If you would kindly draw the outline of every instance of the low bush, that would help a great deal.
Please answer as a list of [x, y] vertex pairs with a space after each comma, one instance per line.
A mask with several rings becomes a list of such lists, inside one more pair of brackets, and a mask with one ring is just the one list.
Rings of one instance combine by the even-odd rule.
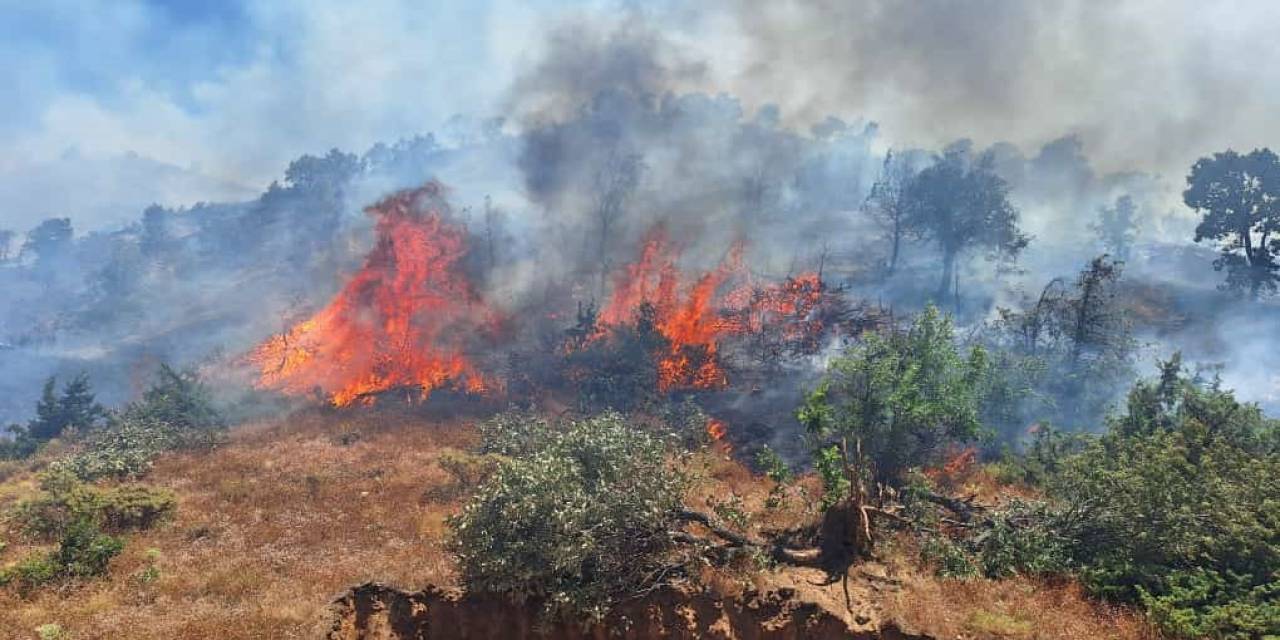
[[40, 539], [58, 539], [77, 522], [90, 522], [109, 531], [122, 532], [149, 528], [172, 514], [176, 508], [176, 499], [172, 493], [166, 490], [135, 484], [104, 488], [82, 483], [67, 471], [49, 470], [41, 476], [41, 496], [18, 503], [9, 515], [27, 535]]
[[637, 593], [660, 579], [683, 489], [685, 479], [670, 466], [666, 443], [627, 424], [621, 416], [612, 413], [573, 423], [563, 430], [534, 426], [524, 432], [535, 433], [516, 456], [504, 460], [459, 514], [449, 520], [464, 584], [472, 590], [496, 592], [539, 602], [548, 614], [563, 613], [601, 617], [616, 600]]
[[89, 578], [105, 574], [111, 560], [122, 551], [124, 544], [121, 539], [104, 533], [91, 521], [81, 520], [71, 524], [60, 539], [58, 548], [51, 552], [30, 554], [13, 566], [0, 570], [0, 586], [12, 586], [23, 593], [52, 582]]
[[150, 419], [143, 416], [125, 415], [116, 418], [109, 427], [92, 433], [85, 440], [82, 451], [51, 463], [52, 468], [69, 471], [82, 481], [92, 481], [102, 478], [113, 478], [120, 479], [141, 477], [150, 471], [154, 458], [162, 452], [175, 447], [180, 438], [178, 430], [168, 423]]
[[551, 434], [552, 427], [546, 419], [531, 411], [512, 409], [498, 414], [478, 424], [481, 437], [480, 449], [481, 453], [509, 456], [527, 455], [546, 443]]

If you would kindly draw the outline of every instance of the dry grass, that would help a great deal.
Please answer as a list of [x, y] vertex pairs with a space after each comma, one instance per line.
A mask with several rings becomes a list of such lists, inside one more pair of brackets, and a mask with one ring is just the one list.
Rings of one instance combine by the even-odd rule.
[[[445, 517], [457, 504], [432, 504], [423, 498], [425, 488], [447, 480], [434, 462], [441, 454], [471, 445], [472, 431], [463, 423], [426, 422], [407, 413], [383, 410], [330, 415], [302, 414], [275, 424], [250, 425], [235, 431], [227, 445], [211, 452], [173, 455], [161, 459], [147, 481], [176, 491], [180, 501], [176, 518], [156, 529], [131, 536], [124, 552], [111, 565], [111, 578], [23, 599], [0, 591], [0, 636], [29, 639], [40, 624], [58, 623], [75, 638], [270, 638], [317, 637], [328, 622], [325, 607], [330, 599], [355, 582], [374, 579], [410, 586], [451, 582], [452, 563], [442, 545]], [[0, 491], [0, 497], [26, 491], [31, 474], [16, 474]], [[139, 578], [150, 562], [147, 553], [158, 549], [159, 579], [147, 583]], [[2, 561], [13, 561], [21, 549], [5, 550]]]
[[[35, 638], [38, 625], [56, 622], [74, 638], [313, 638], [328, 628], [328, 601], [354, 583], [375, 579], [409, 587], [454, 582], [453, 563], [445, 547], [445, 517], [459, 506], [448, 486], [452, 479], [436, 461], [473, 446], [476, 434], [466, 419], [434, 420], [411, 411], [383, 408], [372, 411], [315, 411], [237, 428], [226, 445], [212, 451], [167, 455], [160, 460], [146, 481], [172, 489], [180, 498], [176, 518], [153, 530], [132, 535], [124, 552], [112, 564], [109, 578], [23, 598], [0, 590], [0, 638]], [[917, 566], [907, 544], [887, 545], [884, 558], [856, 569], [851, 588], [853, 611], [904, 622], [908, 628], [943, 638], [1151, 638], [1137, 617], [1091, 604], [1074, 586], [1025, 581], [943, 581]], [[756, 535], [795, 527], [813, 518], [819, 483], [813, 477], [802, 478], [773, 509], [766, 506], [773, 483], [752, 473], [718, 444], [692, 456], [689, 468], [696, 479], [687, 502], [707, 512], [719, 506], [742, 511], [748, 531]], [[751, 588], [791, 587], [804, 597], [843, 610], [844, 598], [840, 585], [815, 586], [822, 575], [792, 569], [761, 573], [751, 566], [702, 576], [712, 590], [729, 596]], [[34, 490], [34, 468], [4, 470], [10, 477], [0, 482], [0, 509]], [[994, 492], [990, 479], [980, 474], [957, 478], [959, 485]], [[0, 552], [0, 563], [13, 562], [26, 548], [14, 545]], [[155, 580], [142, 577], [153, 562], [160, 572]]]
[[1078, 640], [1105, 638], [1120, 640], [1150, 640], [1158, 637], [1141, 617], [1128, 610], [1105, 606], [1089, 600], [1077, 584], [1069, 582], [1055, 583], [1019, 578], [1000, 580], [975, 579], [959, 580], [939, 578], [907, 561], [905, 553], [892, 560], [894, 576], [902, 583], [898, 589], [884, 591], [880, 609], [887, 618], [901, 621], [906, 628], [927, 632], [937, 638], [986, 638]]

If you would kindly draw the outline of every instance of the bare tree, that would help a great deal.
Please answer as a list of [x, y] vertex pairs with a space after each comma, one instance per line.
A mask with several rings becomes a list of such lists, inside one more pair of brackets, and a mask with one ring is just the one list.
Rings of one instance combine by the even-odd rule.
[[865, 210], [884, 226], [891, 246], [891, 251], [886, 276], [894, 273], [898, 261], [902, 239], [908, 229], [906, 225], [906, 202], [904, 196], [908, 184], [913, 176], [913, 172], [903, 158], [896, 157], [892, 150], [886, 154], [880, 175], [873, 186], [864, 206]]
[[15, 231], [4, 229], [0, 229], [0, 263], [8, 262], [11, 257], [11, 253], [12, 243], [15, 236]]
[[644, 167], [643, 158], [640, 154], [619, 152], [615, 147], [595, 173], [593, 213], [596, 219], [598, 234], [597, 243], [598, 263], [600, 271], [600, 296], [604, 296], [608, 275], [612, 266], [609, 261], [609, 250], [618, 221], [625, 212], [628, 203], [638, 186]]

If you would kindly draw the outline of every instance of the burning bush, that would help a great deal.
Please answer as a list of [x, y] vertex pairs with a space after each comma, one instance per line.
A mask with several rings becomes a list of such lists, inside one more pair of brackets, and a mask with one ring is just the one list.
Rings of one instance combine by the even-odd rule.
[[449, 220], [449, 209], [439, 185], [432, 182], [421, 188], [396, 193], [366, 210], [376, 219], [376, 243], [360, 269], [324, 309], [259, 346], [249, 357], [260, 369], [259, 386], [301, 396], [320, 389], [338, 406], [369, 399], [381, 393], [403, 388], [422, 397], [447, 384], [469, 391], [482, 391], [488, 383], [467, 355], [468, 347], [482, 328], [495, 325], [498, 317], [484, 304], [464, 272], [467, 250], [465, 230]]
[[532, 429], [527, 432], [536, 434], [527, 451], [501, 465], [459, 515], [450, 520], [465, 585], [474, 590], [497, 592], [540, 602], [548, 613], [581, 613], [600, 618], [616, 600], [651, 586], [663, 578], [663, 555], [673, 545], [669, 533], [675, 528], [685, 479], [669, 466], [667, 444], [630, 426], [620, 415], [611, 413], [573, 423], [563, 430]]

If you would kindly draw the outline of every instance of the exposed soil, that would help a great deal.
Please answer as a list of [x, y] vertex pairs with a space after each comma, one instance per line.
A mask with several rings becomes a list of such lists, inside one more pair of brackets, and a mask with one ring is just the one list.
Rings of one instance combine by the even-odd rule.
[[750, 591], [733, 598], [719, 599], [707, 593], [665, 589], [625, 605], [600, 624], [584, 625], [571, 621], [540, 621], [536, 605], [516, 605], [498, 596], [461, 594], [457, 591], [430, 587], [413, 593], [377, 582], [358, 585], [334, 601], [334, 625], [328, 640], [520, 639], [524, 638], [589, 639], [621, 638], [626, 640], [648, 638], [747, 640], [855, 639], [862, 640], [931, 640], [931, 636], [906, 633], [893, 624], [875, 625], [870, 617], [833, 611], [818, 603], [801, 600], [793, 589], [783, 588], [766, 592]]

